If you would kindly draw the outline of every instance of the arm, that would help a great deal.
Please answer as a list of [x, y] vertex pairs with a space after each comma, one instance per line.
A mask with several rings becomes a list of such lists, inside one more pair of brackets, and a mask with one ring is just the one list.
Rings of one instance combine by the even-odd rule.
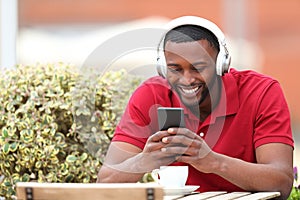
[[165, 155], [159, 150], [165, 145], [161, 142], [161, 138], [168, 134], [166, 131], [155, 132], [158, 130], [157, 107], [163, 103], [168, 106], [171, 105], [169, 95], [170, 91], [169, 86], [166, 80], [159, 77], [153, 77], [144, 83], [132, 94], [121, 120], [116, 128], [114, 135], [114, 139], [109, 148], [106, 156], [105, 161], [98, 174], [98, 178], [97, 182], [136, 182], [143, 176], [145, 172], [150, 172], [154, 169], [159, 168], [160, 165], [167, 165], [174, 161], [175, 156]]
[[[281, 199], [287, 199], [293, 183], [293, 148], [288, 145], [280, 143], [271, 143], [259, 146], [256, 150], [257, 163], [251, 163], [214, 152], [207, 145], [202, 138], [189, 130], [185, 129], [176, 129], [174, 128], [167, 131], [174, 136], [168, 136], [162, 139], [162, 141], [170, 145], [165, 148], [164, 152], [175, 152], [178, 154], [177, 161], [188, 163], [198, 170], [207, 173], [214, 173], [222, 177], [245, 190], [250, 191], [277, 191], [281, 192]], [[179, 142], [182, 146], [180, 147], [177, 145]]]
[[138, 172], [138, 170], [133, 170], [137, 172], [135, 173], [129, 172], [132, 171], [131, 167], [133, 168], [135, 163], [137, 163], [133, 160], [137, 160], [138, 154], [142, 151], [139, 148], [127, 143], [121, 142], [112, 142], [108, 150], [105, 161], [100, 170], [98, 174], [97, 183], [104, 182], [136, 182], [141, 178], [143, 174], [142, 172]]
[[145, 146], [143, 150], [131, 144], [123, 142], [112, 142], [107, 153], [105, 161], [98, 174], [97, 182], [119, 182], [117, 183], [126, 182], [137, 182], [146, 172], [150, 172], [154, 169], [158, 168], [163, 165], [167, 165], [175, 161], [175, 155], [171, 153], [166, 154], [160, 151], [165, 145], [161, 140], [161, 138], [165, 137], [169, 134], [165, 131], [161, 131], [156, 133], [149, 137]]
[[250, 163], [240, 160], [232, 158], [229, 158], [223, 155], [216, 155], [219, 159], [220, 168], [215, 172], [219, 175], [244, 189], [250, 191], [259, 191], [263, 190], [268, 191], [280, 191], [282, 199], [287, 199], [293, 184], [293, 158], [292, 135], [290, 127], [290, 116], [287, 104], [284, 97], [281, 87], [277, 81], [272, 81], [264, 87], [262, 92], [258, 94], [257, 102], [250, 102], [253, 104], [255, 111], [254, 122], [253, 143], [255, 150], [256, 163]]
[[281, 198], [286, 200], [289, 195], [292, 187], [293, 181], [293, 169], [292, 165], [293, 161], [293, 157], [292, 153], [293, 151], [292, 147], [284, 144], [276, 143], [271, 143], [260, 146], [256, 149], [257, 163], [249, 163], [238, 159], [227, 157], [223, 155], [217, 155], [219, 154], [212, 155], [217, 162], [218, 167], [213, 170], [215, 173], [219, 175], [240, 187], [248, 191], [277, 191], [281, 192]]

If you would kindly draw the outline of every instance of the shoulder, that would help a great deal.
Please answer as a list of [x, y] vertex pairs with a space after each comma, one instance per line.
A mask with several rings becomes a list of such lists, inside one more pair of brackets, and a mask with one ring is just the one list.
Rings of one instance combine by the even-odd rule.
[[167, 88], [171, 88], [170, 87], [166, 79], [161, 77], [162, 76], [153, 76], [155, 77], [151, 77], [146, 80], [142, 83], [142, 87], [144, 84], [144, 86], [153, 87], [163, 87], [169, 89]]
[[234, 69], [230, 69], [229, 75], [233, 76], [239, 85], [240, 84], [244, 84], [256, 82], [263, 85], [268, 84], [274, 82], [278, 82], [277, 80], [270, 76], [257, 72], [253, 70], [241, 70], [241, 71]]
[[238, 79], [249, 79], [247, 80], [251, 79], [256, 80], [262, 79], [265, 80], [271, 80], [275, 81], [276, 80], [272, 77], [258, 72], [253, 70], [238, 70], [233, 68], [231, 69], [230, 70], [229, 74], [231, 74]]
[[169, 92], [171, 88], [170, 87], [166, 79], [163, 78], [159, 76], [155, 76], [150, 78], [149, 78], [142, 83], [135, 91], [133, 94], [136, 95], [145, 95], [149, 96], [150, 95], [159, 95], [164, 94]]
[[167, 80], [159, 76], [155, 76], [150, 78], [146, 80], [135, 90], [130, 99], [130, 103], [133, 104], [138, 104], [142, 103], [144, 105], [149, 104], [149, 106], [155, 104], [163, 104], [166, 100], [166, 103], [168, 103], [169, 95], [171, 91], [171, 88], [168, 83]]
[[244, 90], [248, 93], [261, 93], [267, 90], [271, 87], [275, 86], [276, 88], [280, 88], [279, 83], [277, 80], [270, 76], [251, 70], [245, 70], [239, 71], [235, 69], [231, 69], [227, 76], [229, 76], [234, 77], [230, 79], [235, 82], [240, 92]]
[[277, 80], [269, 76], [256, 72], [252, 70], [247, 70], [239, 71], [235, 69], [231, 69], [230, 72], [223, 77], [222, 78], [226, 91], [227, 97], [231, 99], [237, 98], [240, 105], [247, 105], [252, 108], [258, 107], [263, 101], [269, 103], [274, 101], [278, 102], [280, 101], [284, 103], [285, 99], [282, 88]]

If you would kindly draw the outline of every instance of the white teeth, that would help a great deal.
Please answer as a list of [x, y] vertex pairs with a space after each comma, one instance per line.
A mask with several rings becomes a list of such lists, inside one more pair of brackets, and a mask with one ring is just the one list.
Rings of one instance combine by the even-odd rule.
[[182, 87], [182, 91], [185, 93], [190, 94], [194, 93], [198, 90], [198, 86], [197, 88], [189, 89], [183, 89]]

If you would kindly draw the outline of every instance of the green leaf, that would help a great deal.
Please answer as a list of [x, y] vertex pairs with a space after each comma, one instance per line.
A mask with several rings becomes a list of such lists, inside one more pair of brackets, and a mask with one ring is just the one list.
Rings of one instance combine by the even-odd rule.
[[69, 174], [66, 178], [66, 182], [70, 182], [74, 179], [74, 175], [73, 174]]
[[14, 111], [14, 109], [15, 111], [14, 106], [12, 102], [9, 102], [6, 107], [7, 110], [10, 111]]
[[55, 135], [56, 133], [56, 129], [52, 128], [51, 127], [50, 133], [51, 135]]
[[89, 183], [90, 181], [90, 176], [88, 174], [87, 176], [83, 178], [83, 183]]
[[20, 181], [20, 175], [18, 173], [14, 173], [13, 175], [12, 173], [13, 182], [15, 183]]
[[73, 155], [68, 155], [66, 159], [67, 162], [71, 162], [71, 163], [76, 161], [77, 159], [77, 157]]
[[37, 169], [41, 168], [42, 164], [42, 162], [41, 161], [37, 161], [35, 164], [35, 166]]
[[15, 157], [11, 154], [8, 154], [6, 157], [6, 159], [10, 162], [14, 162], [15, 161]]
[[9, 137], [8, 136], [8, 130], [4, 127], [2, 130], [2, 136], [5, 138]]
[[14, 142], [10, 144], [10, 148], [9, 146], [11, 152], [15, 152], [16, 151], [18, 147], [18, 143]]
[[85, 161], [87, 159], [88, 155], [87, 153], [83, 153], [80, 157], [81, 162], [82, 161]]
[[70, 172], [67, 170], [65, 170], [61, 172], [63, 176], [65, 176]]
[[4, 154], [7, 155], [9, 152], [10, 148], [10, 144], [9, 143], [5, 143], [2, 148]]
[[15, 165], [15, 168], [16, 172], [20, 172], [21, 168], [21, 166], [19, 165]]
[[30, 175], [26, 173], [21, 177], [22, 182], [28, 182], [30, 179]]

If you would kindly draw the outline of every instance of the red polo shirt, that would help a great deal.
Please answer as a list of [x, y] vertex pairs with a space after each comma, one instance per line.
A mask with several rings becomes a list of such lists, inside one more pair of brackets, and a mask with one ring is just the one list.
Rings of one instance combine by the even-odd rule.
[[[166, 80], [158, 76], [146, 80], [133, 94], [130, 99], [125, 112], [119, 124], [116, 128], [113, 141], [120, 141], [127, 142], [143, 149], [147, 139], [150, 135], [158, 131], [157, 114], [157, 108], [161, 106], [166, 107], [183, 107], [185, 112], [185, 121], [186, 127], [198, 134], [204, 133], [204, 138], [213, 151], [250, 162], [256, 163], [255, 150], [258, 146], [269, 143], [282, 143], [293, 146], [293, 141], [290, 123], [290, 116], [287, 104], [280, 86], [276, 80], [253, 71], [238, 71], [232, 68], [229, 73], [222, 77], [222, 88], [220, 102], [208, 117], [202, 122], [183, 105], [175, 92], [172, 91]], [[200, 185], [199, 191], [211, 191], [215, 190], [238, 191], [241, 189], [222, 178], [214, 174], [206, 174], [198, 171], [190, 166], [187, 185]], [[174, 165], [186, 165], [183, 163], [174, 163]]]

